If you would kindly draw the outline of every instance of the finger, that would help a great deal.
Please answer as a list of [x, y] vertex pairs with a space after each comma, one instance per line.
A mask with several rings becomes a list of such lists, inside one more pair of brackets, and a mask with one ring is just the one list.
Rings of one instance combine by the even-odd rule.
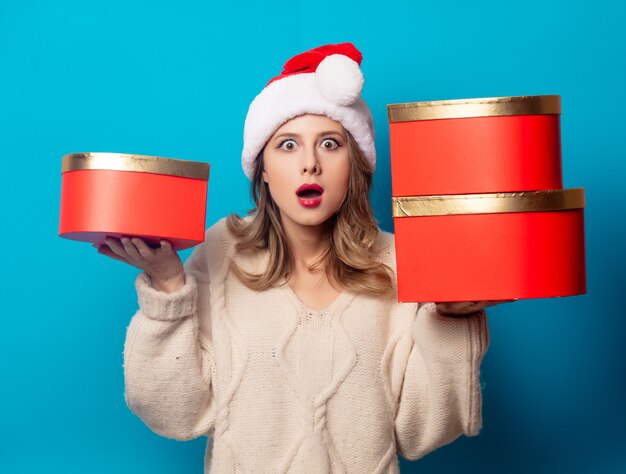
[[492, 301], [487, 301], [485, 302], [486, 306], [493, 306], [499, 304], [507, 303], [515, 301], [516, 300], [494, 300]]
[[465, 302], [459, 302], [458, 305], [459, 310], [463, 312], [470, 312], [475, 310], [475, 307], [481, 302], [474, 302], [469, 301]]
[[481, 310], [484, 309], [484, 302], [478, 301], [465, 301], [463, 302], [457, 302], [452, 304], [454, 308], [454, 312], [458, 314], [468, 315]]
[[170, 254], [173, 253], [173, 249], [171, 244], [169, 241], [165, 240], [161, 240], [160, 243], [162, 251], [166, 253], [166, 254]]
[[124, 248], [121, 244], [118, 239], [110, 237], [105, 238], [105, 242], [111, 250], [114, 253], [127, 260], [128, 256]]
[[471, 309], [474, 303], [465, 301], [467, 302], [451, 302], [437, 303], [441, 311], [448, 314], [459, 315], [467, 314], [475, 311]]
[[141, 261], [143, 258], [134, 244], [129, 238], [124, 236], [120, 239], [124, 248], [130, 259]]
[[109, 248], [104, 245], [101, 246], [97, 248], [98, 253], [123, 262], [128, 263], [128, 261], [122, 257], [112, 252]]
[[147, 260], [152, 260], [154, 257], [154, 250], [150, 247], [140, 238], [134, 237], [132, 240], [139, 252], [142, 257]]
[[452, 312], [461, 312], [466, 309], [472, 306], [475, 303], [469, 302], [443, 302], [439, 303], [435, 303], [443, 308]]

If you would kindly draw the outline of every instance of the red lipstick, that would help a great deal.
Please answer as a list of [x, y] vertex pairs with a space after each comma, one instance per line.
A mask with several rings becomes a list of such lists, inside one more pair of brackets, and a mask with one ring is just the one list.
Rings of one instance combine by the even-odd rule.
[[324, 191], [322, 187], [315, 183], [305, 183], [299, 187], [296, 191], [297, 197], [300, 204], [306, 207], [316, 207], [321, 203], [323, 191]]

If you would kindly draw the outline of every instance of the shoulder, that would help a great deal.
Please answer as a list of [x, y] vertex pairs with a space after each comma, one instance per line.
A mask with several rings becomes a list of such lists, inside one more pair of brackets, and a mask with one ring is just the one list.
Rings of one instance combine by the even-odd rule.
[[221, 246], [227, 248], [236, 243], [237, 237], [229, 229], [227, 220], [232, 217], [243, 221], [245, 225], [250, 224], [253, 219], [253, 216], [241, 216], [234, 214], [230, 214], [230, 215], [223, 217], [216, 222], [205, 231], [205, 244]]
[[223, 217], [205, 230], [205, 237], [204, 241], [201, 245], [205, 251], [213, 253], [220, 253], [225, 254], [230, 246], [234, 243], [235, 237], [230, 233], [226, 222], [228, 217]]
[[234, 236], [229, 232], [227, 224], [227, 216], [221, 218], [212, 225], [205, 230], [205, 243], [212, 245], [227, 245], [231, 242], [235, 240]]
[[228, 217], [223, 217], [205, 230], [203, 242], [194, 248], [185, 265], [187, 267], [193, 267], [208, 273], [212, 273], [223, 265], [231, 247], [235, 244], [235, 238], [230, 232], [226, 223]]
[[377, 252], [377, 261], [385, 264], [392, 268], [395, 272], [396, 268], [395, 243], [395, 237], [393, 233], [385, 231], [379, 228], [376, 246]]

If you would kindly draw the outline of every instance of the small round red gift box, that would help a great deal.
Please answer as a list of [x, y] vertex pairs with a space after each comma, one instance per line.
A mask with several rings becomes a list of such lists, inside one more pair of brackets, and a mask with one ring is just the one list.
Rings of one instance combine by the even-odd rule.
[[399, 302], [496, 300], [569, 296], [584, 293], [586, 289], [584, 222], [584, 189], [562, 189], [559, 115], [560, 96], [527, 96], [410, 103], [389, 105], [393, 207]]
[[560, 96], [549, 95], [545, 96], [508, 97], [420, 102], [388, 105], [392, 164], [392, 187], [395, 196], [409, 196], [417, 190], [422, 195], [478, 193], [558, 189], [562, 187], [560, 129]]
[[103, 244], [105, 237], [139, 236], [152, 246], [158, 246], [161, 239], [169, 240], [176, 251], [194, 246], [204, 241], [207, 190], [209, 174], [209, 165], [205, 163], [150, 156], [112, 153], [76, 153], [63, 156], [59, 236], [69, 239]]

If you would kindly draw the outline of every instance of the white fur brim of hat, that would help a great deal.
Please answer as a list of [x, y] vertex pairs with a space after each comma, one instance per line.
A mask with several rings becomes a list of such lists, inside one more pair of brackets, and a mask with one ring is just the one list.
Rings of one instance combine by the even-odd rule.
[[374, 171], [376, 160], [373, 119], [370, 109], [360, 96], [363, 83], [363, 77], [357, 63], [342, 55], [331, 55], [324, 59], [317, 68], [316, 73], [303, 73], [291, 75], [274, 81], [264, 88], [255, 98], [249, 107], [244, 126], [244, 145], [242, 155], [242, 166], [247, 177], [252, 180], [255, 160], [269, 139], [282, 124], [295, 117], [305, 114], [324, 115], [342, 124], [352, 135]]

